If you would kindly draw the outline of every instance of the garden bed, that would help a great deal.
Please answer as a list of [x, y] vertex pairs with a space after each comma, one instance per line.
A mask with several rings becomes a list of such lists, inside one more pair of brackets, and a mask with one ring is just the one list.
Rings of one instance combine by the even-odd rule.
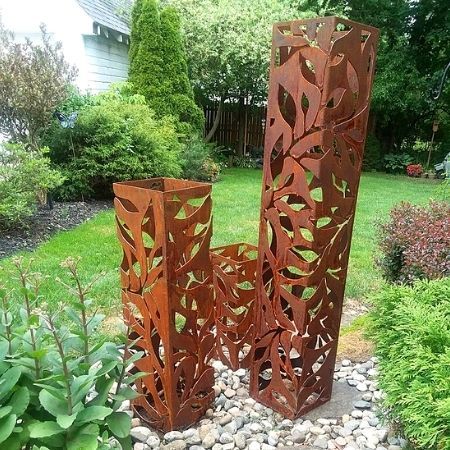
[[73, 228], [89, 219], [99, 212], [111, 208], [113, 204], [109, 201], [94, 201], [90, 202], [77, 202], [55, 203], [54, 208], [50, 210], [48, 207], [41, 207], [32, 218], [27, 228], [4, 231], [0, 232], [0, 259], [1, 259], [23, 250], [29, 251], [35, 248], [40, 243], [48, 239], [57, 232], [67, 230]]

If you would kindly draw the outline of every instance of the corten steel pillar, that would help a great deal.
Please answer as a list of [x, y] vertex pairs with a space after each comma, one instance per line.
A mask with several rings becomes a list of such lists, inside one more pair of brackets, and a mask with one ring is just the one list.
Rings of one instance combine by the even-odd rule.
[[215, 297], [216, 350], [215, 355], [226, 365], [233, 370], [241, 368], [248, 368], [252, 357], [251, 353], [254, 336], [254, 311], [256, 264], [257, 248], [251, 244], [239, 243], [216, 248], [211, 250], [211, 258], [213, 266], [213, 274]]
[[253, 398], [291, 418], [297, 417], [330, 399], [354, 215], [364, 147], [378, 35], [378, 29], [333, 17], [275, 24], [273, 31], [272, 57], [265, 142], [262, 201], [257, 276], [257, 335], [251, 372], [250, 392]]
[[138, 416], [153, 427], [166, 431], [190, 425], [202, 416], [214, 398], [212, 387], [214, 382], [213, 369], [208, 363], [214, 348], [214, 337], [211, 329], [214, 323], [214, 313], [212, 291], [212, 267], [209, 256], [211, 232], [211, 188], [210, 184], [163, 178], [114, 184], [116, 218], [118, 237], [123, 249], [123, 258], [120, 270], [125, 322], [130, 326], [130, 341], [134, 343], [131, 352], [142, 351], [144, 355], [134, 363], [134, 371], [147, 372], [136, 383], [141, 396], [133, 401], [133, 407]]

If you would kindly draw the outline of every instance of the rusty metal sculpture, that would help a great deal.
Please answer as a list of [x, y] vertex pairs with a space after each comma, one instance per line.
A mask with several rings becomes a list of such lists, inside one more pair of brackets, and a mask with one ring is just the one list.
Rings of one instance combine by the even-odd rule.
[[333, 17], [276, 24], [274, 28], [265, 145], [262, 202], [258, 257], [256, 312], [257, 334], [251, 371], [250, 394], [258, 401], [291, 418], [295, 418], [330, 399], [352, 230], [366, 132], [378, 32], [372, 27]]
[[248, 368], [252, 359], [252, 348], [254, 337], [254, 313], [256, 262], [257, 248], [251, 244], [239, 243], [216, 248], [211, 250], [211, 256], [213, 267], [213, 274], [215, 297], [216, 355], [222, 362], [233, 370], [241, 368]]
[[133, 402], [133, 407], [138, 416], [153, 427], [166, 431], [192, 424], [202, 416], [214, 398], [212, 387], [214, 382], [213, 369], [208, 363], [214, 349], [214, 337], [212, 333], [214, 314], [212, 291], [212, 267], [209, 256], [211, 232], [211, 186], [207, 184], [163, 178], [114, 184], [116, 217], [118, 236], [123, 249], [123, 258], [120, 270], [125, 322], [130, 326], [130, 341], [134, 342], [131, 352], [142, 351], [144, 355], [135, 362], [134, 370], [148, 373], [136, 381], [138, 392], [142, 395]]

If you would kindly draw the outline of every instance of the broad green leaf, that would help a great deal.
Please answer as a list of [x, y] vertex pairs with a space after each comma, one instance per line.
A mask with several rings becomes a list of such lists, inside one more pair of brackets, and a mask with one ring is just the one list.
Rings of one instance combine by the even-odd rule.
[[108, 373], [114, 368], [117, 366], [118, 362], [113, 360], [103, 364], [102, 365], [101, 367], [91, 368], [89, 371], [89, 373], [97, 378], [98, 378]]
[[21, 369], [18, 367], [12, 367], [3, 374], [0, 378], [0, 401], [4, 399], [6, 396], [10, 395], [12, 388], [15, 386], [21, 375]]
[[129, 415], [124, 412], [114, 412], [106, 418], [107, 425], [113, 434], [119, 438], [125, 438], [129, 436], [131, 428], [131, 419]]
[[96, 314], [96, 315], [92, 317], [88, 323], [87, 327], [88, 329], [88, 333], [89, 335], [100, 325], [103, 320], [105, 316], [102, 314]]
[[132, 443], [131, 436], [126, 436], [128, 437], [122, 438], [117, 437], [118, 440], [122, 448], [122, 450], [132, 450]]
[[46, 390], [51, 393], [54, 397], [58, 399], [59, 401], [66, 402], [62, 389], [56, 388], [52, 386], [46, 384], [38, 383], [34, 383], [35, 386], [40, 387]]
[[0, 409], [0, 419], [6, 416], [11, 413], [13, 408], [10, 406], [6, 406], [1, 408]]
[[8, 353], [9, 349], [9, 342], [3, 339], [0, 342], [0, 360], [2, 360], [3, 361]]
[[77, 414], [73, 414], [71, 415], [58, 415], [56, 419], [57, 422], [60, 427], [66, 429], [70, 427], [73, 423], [75, 420], [77, 416]]
[[140, 394], [138, 393], [130, 387], [128, 386], [124, 386], [119, 390], [118, 394], [115, 394], [111, 396], [114, 400], [120, 401], [131, 400], [136, 398], [140, 396]]
[[56, 422], [50, 421], [46, 421], [42, 422], [35, 422], [29, 425], [30, 438], [43, 438], [61, 433], [65, 430], [59, 426]]
[[102, 420], [114, 411], [110, 408], [102, 406], [90, 406], [85, 409], [79, 413], [76, 419], [76, 423], [84, 423], [91, 422], [97, 420]]
[[31, 358], [40, 359], [41, 359], [46, 356], [47, 352], [47, 349], [39, 349], [35, 351], [28, 352], [28, 354]]
[[108, 397], [109, 392], [111, 388], [114, 383], [114, 379], [110, 378], [106, 379], [101, 378], [96, 384], [96, 391], [98, 394], [96, 397], [86, 404], [86, 406], [100, 405], [104, 405]]
[[29, 404], [30, 400], [30, 394], [28, 388], [22, 385], [13, 395], [10, 400], [9, 403], [12, 408], [12, 412], [18, 416], [21, 416], [26, 410]]
[[71, 385], [71, 388], [73, 396], [73, 403], [75, 404], [83, 400], [91, 388], [94, 384], [94, 378], [89, 375], [83, 375], [74, 379]]
[[0, 443], [4, 442], [11, 434], [12, 433], [16, 423], [17, 418], [16, 415], [12, 414], [7, 416], [0, 419]]
[[124, 378], [123, 383], [124, 384], [128, 385], [133, 383], [137, 380], [149, 374], [146, 372], [138, 372], [130, 376]]
[[3, 448], [9, 450], [21, 450], [22, 446], [21, 440], [19, 435], [13, 433], [10, 436], [7, 440], [1, 443], [1, 448]]
[[39, 394], [39, 400], [41, 404], [44, 408], [47, 411], [55, 417], [62, 415], [66, 415], [68, 411], [68, 406], [67, 401], [62, 401], [46, 390], [44, 388]]
[[78, 434], [72, 439], [67, 442], [67, 450], [97, 450], [98, 446], [97, 435], [89, 434]]

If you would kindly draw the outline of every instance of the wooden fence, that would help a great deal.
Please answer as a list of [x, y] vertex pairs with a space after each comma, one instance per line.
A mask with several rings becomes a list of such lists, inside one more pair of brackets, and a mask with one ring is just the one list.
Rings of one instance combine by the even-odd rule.
[[[221, 121], [212, 139], [212, 141], [222, 146], [230, 148], [237, 149], [239, 141], [239, 131], [242, 126], [243, 138], [243, 148], [247, 151], [253, 148], [259, 148], [263, 146], [264, 140], [266, 113], [266, 108], [245, 105], [239, 109], [239, 105], [235, 104], [225, 103], [223, 107]], [[205, 135], [212, 128], [217, 112], [218, 105], [208, 106], [204, 107], [205, 117]]]

